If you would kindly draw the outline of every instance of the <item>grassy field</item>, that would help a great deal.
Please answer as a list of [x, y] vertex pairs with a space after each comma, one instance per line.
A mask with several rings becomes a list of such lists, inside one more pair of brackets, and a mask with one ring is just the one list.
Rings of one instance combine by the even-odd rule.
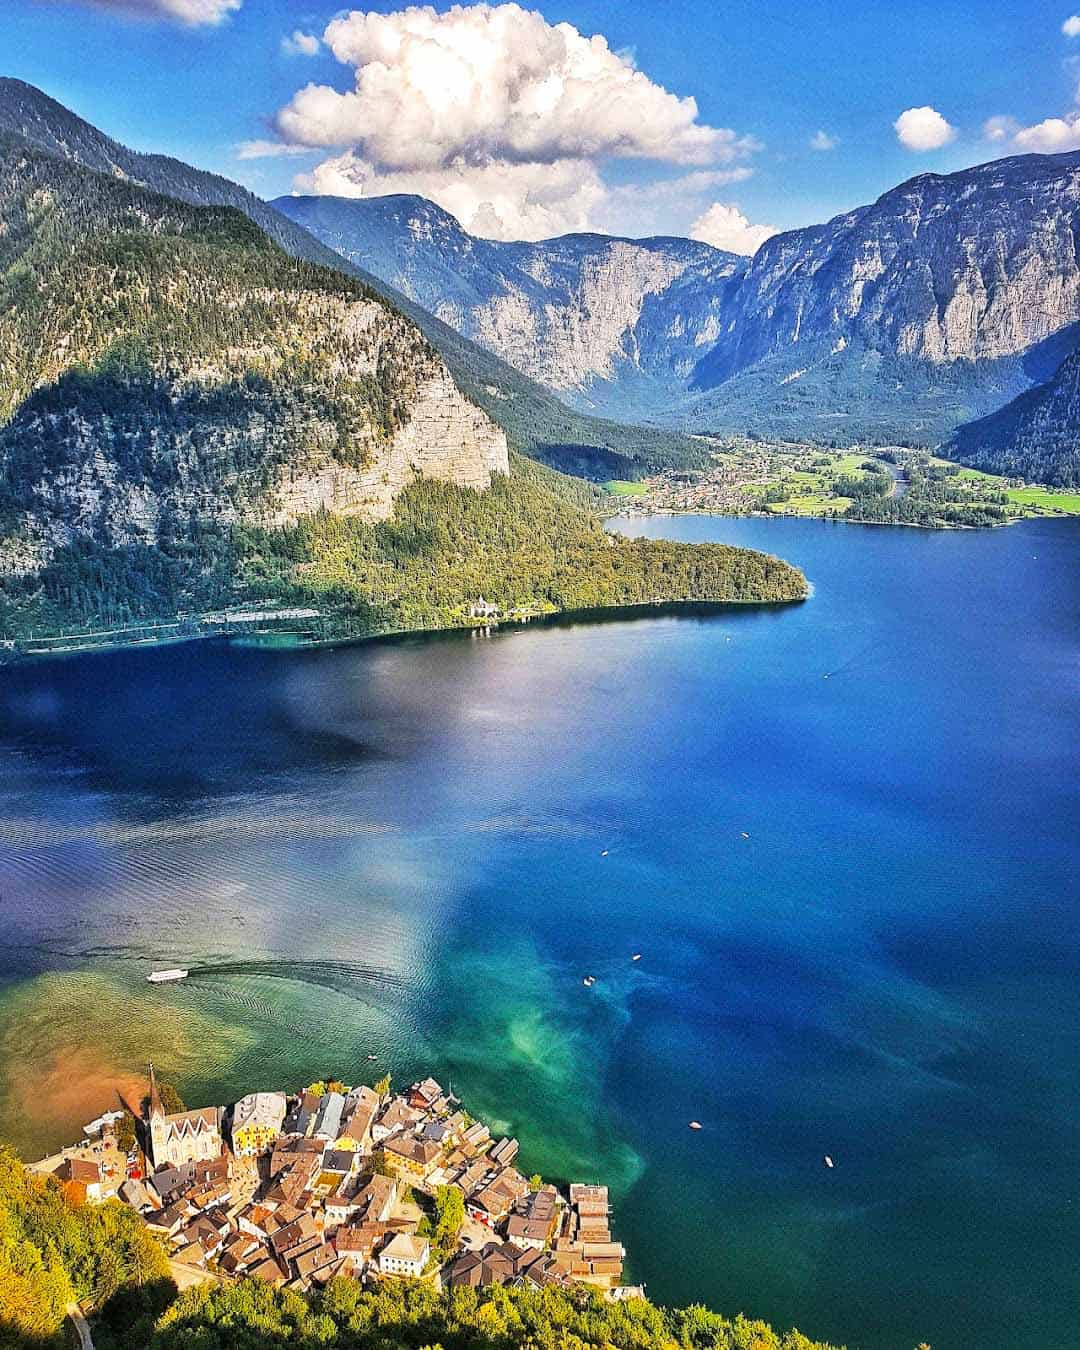
[[[807, 517], [844, 518], [929, 526], [993, 526], [1030, 516], [1080, 514], [1080, 494], [1031, 486], [942, 459], [926, 452], [903, 448], [833, 449], [796, 442], [767, 442], [734, 437], [714, 450], [711, 470], [661, 473], [640, 482], [613, 480], [605, 484], [614, 510], [690, 511], [739, 515], [751, 511]], [[880, 476], [883, 471], [895, 475], [900, 472], [899, 489]]]
[[1010, 501], [1039, 511], [1060, 512], [1071, 514], [1080, 514], [1080, 493], [1059, 491], [1039, 487], [1009, 488], [1006, 493]]

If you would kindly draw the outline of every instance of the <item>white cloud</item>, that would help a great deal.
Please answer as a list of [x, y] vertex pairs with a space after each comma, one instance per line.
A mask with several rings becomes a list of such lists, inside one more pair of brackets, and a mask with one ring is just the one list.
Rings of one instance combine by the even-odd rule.
[[446, 166], [408, 170], [383, 170], [349, 150], [318, 165], [309, 173], [297, 176], [293, 187], [298, 192], [354, 197], [407, 193], [428, 197], [453, 214], [467, 230], [480, 236], [506, 240], [542, 238], [591, 228], [592, 213], [606, 199], [607, 191], [595, 166], [589, 160], [563, 160], [541, 164], [492, 160], [478, 167], [460, 159]]
[[762, 224], [755, 225], [740, 211], [737, 205], [716, 202], [691, 225], [690, 237], [728, 251], [749, 256], [754, 254], [763, 242], [778, 232], [775, 226]]
[[1011, 140], [1020, 129], [1020, 125], [1013, 117], [998, 115], [987, 119], [983, 126], [983, 135], [986, 140], [996, 143], [1000, 143]]
[[707, 192], [752, 177], [753, 170], [746, 165], [717, 170], [698, 170], [645, 184], [608, 185], [592, 160], [565, 160], [547, 164], [492, 161], [479, 167], [460, 160], [444, 168], [395, 171], [381, 169], [348, 150], [295, 177], [294, 192], [351, 197], [366, 197], [401, 193], [425, 196], [453, 214], [470, 234], [504, 240], [536, 240], [578, 231], [595, 231], [637, 237], [647, 233], [686, 234], [686, 222], [702, 209]]
[[591, 228], [608, 233], [633, 237], [663, 234], [683, 236], [688, 232], [688, 223], [701, 213], [710, 193], [721, 187], [744, 181], [753, 176], [753, 169], [747, 165], [718, 170], [699, 170], [643, 184], [629, 183], [611, 187], [605, 185], [604, 197], [593, 208]]
[[235, 158], [243, 161], [275, 157], [308, 155], [313, 154], [309, 147], [301, 146], [293, 146], [277, 141], [260, 139], [241, 142], [235, 149]]
[[1049, 118], [1033, 126], [1022, 127], [1013, 134], [1013, 145], [1022, 152], [1053, 153], [1080, 149], [1080, 112], [1063, 118]]
[[893, 125], [901, 144], [910, 151], [925, 151], [939, 149], [955, 139], [956, 131], [937, 110], [929, 106], [909, 108], [899, 115]]
[[[338, 60], [353, 71], [353, 87], [345, 92], [314, 82], [299, 90], [277, 114], [276, 127], [283, 145], [336, 151], [296, 183], [297, 190], [353, 196], [413, 191], [435, 199], [474, 232], [501, 238], [532, 238], [622, 221], [639, 234], [650, 222], [631, 218], [630, 193], [666, 220], [682, 210], [681, 225], [704, 206], [707, 191], [748, 174], [747, 160], [760, 146], [752, 137], [702, 123], [694, 99], [674, 95], [635, 67], [631, 53], [612, 51], [603, 35], [585, 36], [568, 23], [555, 24], [515, 3], [477, 3], [438, 12], [430, 6], [414, 6], [388, 14], [353, 11], [330, 21], [321, 39]], [[605, 161], [635, 159], [696, 169], [709, 180], [688, 173], [633, 189], [605, 185], [602, 172]]]
[[284, 54], [291, 55], [314, 56], [318, 54], [321, 48], [321, 42], [318, 36], [306, 33], [297, 28], [292, 34], [282, 38], [281, 43], [281, 49]]
[[835, 149], [838, 144], [838, 139], [828, 133], [824, 129], [820, 129], [809, 139], [809, 145], [812, 150], [820, 152], [827, 152]]
[[1080, 15], [1072, 15], [1065, 20], [1062, 25], [1062, 32], [1066, 37], [1073, 38], [1080, 36]]
[[632, 65], [626, 54], [613, 53], [603, 36], [585, 37], [569, 24], [550, 25], [541, 15], [514, 4], [457, 6], [440, 15], [432, 7], [413, 7], [386, 15], [354, 11], [329, 23], [323, 40], [340, 62], [355, 68], [355, 89], [343, 94], [325, 85], [307, 85], [277, 116], [283, 139], [318, 146], [350, 146], [384, 167], [396, 169], [444, 166], [456, 159], [554, 162], [559, 159], [608, 156], [652, 158], [684, 164], [730, 163], [757, 148], [753, 140], [699, 122], [696, 100], [671, 94]]
[[214, 25], [221, 23], [229, 14], [240, 9], [244, 0], [83, 0], [83, 2], [97, 8], [141, 18], [174, 20], [189, 26]]

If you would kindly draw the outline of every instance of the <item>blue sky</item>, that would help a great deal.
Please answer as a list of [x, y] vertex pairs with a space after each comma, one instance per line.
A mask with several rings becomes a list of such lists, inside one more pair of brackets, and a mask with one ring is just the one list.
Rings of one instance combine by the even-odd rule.
[[[906, 0], [902, 5], [850, 0], [681, 0], [561, 0], [534, 7], [539, 18], [504, 13], [483, 21], [476, 8], [438, 4], [419, 37], [400, 4], [369, 5], [363, 12], [391, 16], [381, 28], [357, 15], [340, 19], [327, 46], [327, 24], [350, 11], [283, 0], [6, 0], [0, 24], [0, 71], [31, 81], [130, 146], [164, 151], [244, 182], [263, 197], [303, 188], [359, 193], [415, 189], [437, 198], [477, 232], [513, 237], [591, 226], [631, 233], [690, 232], [751, 248], [764, 229], [813, 223], [868, 200], [924, 169], [946, 171], [1019, 150], [1079, 148], [1080, 18], [1071, 37], [1062, 28], [1076, 10], [1067, 3]], [[427, 108], [423, 101], [462, 52], [480, 52], [476, 88], [459, 87], [457, 104]], [[379, 81], [369, 67], [404, 31], [423, 56]], [[585, 62], [590, 95], [558, 96]], [[602, 52], [551, 26], [566, 23], [583, 36], [606, 38]], [[283, 50], [282, 39], [298, 30], [314, 54]], [[527, 106], [505, 106], [528, 76]], [[905, 147], [894, 124], [912, 108], [905, 125]], [[296, 99], [309, 83], [322, 92]], [[418, 87], [416, 70], [432, 72]]]

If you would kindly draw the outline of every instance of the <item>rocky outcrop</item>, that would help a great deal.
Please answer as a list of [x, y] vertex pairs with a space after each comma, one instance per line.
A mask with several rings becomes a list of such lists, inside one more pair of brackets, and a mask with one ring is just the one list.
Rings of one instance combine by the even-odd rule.
[[261, 523], [282, 527], [321, 510], [374, 522], [391, 516], [396, 496], [419, 477], [437, 479], [482, 491], [490, 486], [493, 474], [509, 474], [508, 451], [504, 433], [462, 396], [445, 370], [435, 373], [418, 391], [407, 422], [395, 433], [390, 443], [375, 453], [370, 464], [358, 469], [338, 461], [328, 452], [283, 467], [265, 501], [256, 504], [252, 513]]

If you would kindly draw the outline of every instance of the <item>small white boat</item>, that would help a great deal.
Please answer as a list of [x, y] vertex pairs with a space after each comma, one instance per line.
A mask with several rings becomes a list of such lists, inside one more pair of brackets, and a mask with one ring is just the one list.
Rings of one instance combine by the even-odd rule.
[[590, 988], [596, 983], [596, 977], [590, 976], [586, 976], [583, 980], [583, 986]]
[[603, 849], [600, 854], [601, 857], [605, 857], [609, 856], [609, 849]]
[[379, 1057], [375, 1054], [368, 1054], [366, 1058], [370, 1061], [376, 1061]]
[[701, 1123], [695, 1120], [689, 1121], [689, 1129], [697, 1131], [703, 1128]]
[[834, 1168], [835, 1165], [833, 1160], [830, 1155], [825, 1155], [823, 1160], [826, 1167], [830, 1169]]
[[642, 959], [642, 953], [636, 953], [632, 955], [632, 961], [636, 962]]
[[153, 983], [160, 983], [180, 981], [188, 977], [189, 971], [186, 969], [168, 969], [153, 972], [147, 976], [147, 981]]
[[741, 834], [741, 838], [746, 839], [750, 839], [750, 834], [744, 831]]

